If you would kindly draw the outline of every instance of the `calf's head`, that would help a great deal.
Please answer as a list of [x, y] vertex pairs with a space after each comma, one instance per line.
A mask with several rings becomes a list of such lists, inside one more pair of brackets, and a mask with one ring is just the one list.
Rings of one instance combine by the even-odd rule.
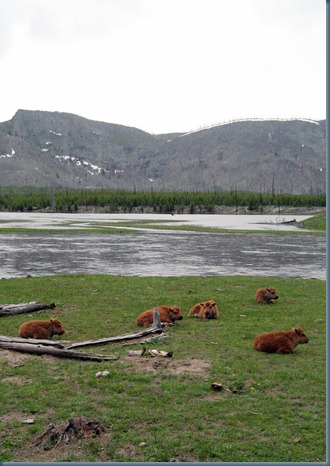
[[170, 307], [168, 311], [169, 311], [170, 318], [173, 322], [177, 320], [182, 320], [183, 316], [182, 315], [181, 309], [175, 306], [171, 306], [173, 307]]
[[52, 327], [54, 334], [59, 335], [61, 335], [65, 333], [65, 332], [60, 321], [61, 320], [55, 319], [50, 319], [50, 321], [52, 325]]
[[268, 287], [267, 289], [266, 287], [267, 296], [272, 299], [278, 299], [278, 294], [274, 288], [270, 287]]
[[213, 300], [208, 300], [203, 303], [204, 308], [205, 312], [205, 317], [208, 319], [216, 319], [218, 316], [218, 308], [216, 302]]
[[304, 344], [308, 343], [309, 339], [308, 338], [304, 332], [301, 328], [294, 328], [291, 330], [295, 332], [295, 336], [299, 344]]

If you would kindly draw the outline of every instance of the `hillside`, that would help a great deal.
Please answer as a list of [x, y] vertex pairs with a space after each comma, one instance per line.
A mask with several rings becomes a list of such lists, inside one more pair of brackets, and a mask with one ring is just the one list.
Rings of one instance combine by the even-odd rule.
[[326, 121], [297, 120], [243, 121], [232, 122], [184, 134], [153, 135], [135, 128], [90, 120], [76, 115], [66, 113], [19, 110], [10, 121], [0, 123], [0, 186], [58, 186], [74, 188], [104, 188], [138, 190], [190, 190], [246, 190], [262, 192], [288, 193], [325, 192], [326, 178]]

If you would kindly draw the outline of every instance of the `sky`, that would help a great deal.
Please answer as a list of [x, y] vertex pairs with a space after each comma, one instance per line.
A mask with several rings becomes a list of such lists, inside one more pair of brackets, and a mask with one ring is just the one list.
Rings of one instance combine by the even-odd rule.
[[305, 118], [318, 120], [326, 118], [326, 0], [0, 0], [0, 122], [10, 120], [18, 109], [69, 112], [89, 119], [139, 128], [153, 134], [186, 132], [236, 119], [255, 118]]

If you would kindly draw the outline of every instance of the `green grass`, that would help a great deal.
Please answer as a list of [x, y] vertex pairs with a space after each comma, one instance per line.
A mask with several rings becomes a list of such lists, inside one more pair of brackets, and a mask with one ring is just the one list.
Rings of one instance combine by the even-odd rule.
[[[151, 358], [144, 356], [140, 359], [126, 357], [128, 349], [140, 349], [139, 345], [118, 344], [81, 348], [85, 351], [119, 356], [118, 360], [101, 363], [9, 353], [15, 361], [0, 349], [1, 390], [0, 427], [1, 461], [167, 462], [172, 459], [189, 462], [326, 462], [326, 341], [325, 282], [319, 280], [252, 277], [138, 277], [73, 275], [0, 280], [0, 303], [15, 303], [36, 300], [57, 305], [54, 313], [62, 322], [67, 333], [54, 339], [76, 342], [113, 336], [138, 331], [134, 320], [141, 311], [159, 304], [173, 304], [181, 307], [185, 318], [166, 331], [169, 337], [161, 342], [146, 345], [147, 349], [155, 348], [173, 351], [173, 359]], [[32, 442], [51, 422], [55, 425], [77, 415], [102, 422], [108, 430], [108, 436], [88, 439], [66, 450], [37, 451]], [[292, 355], [267, 354], [255, 351], [252, 345], [253, 336], [267, 331], [287, 330], [294, 326], [302, 326], [311, 341], [306, 345], [299, 345]], [[191, 306], [197, 302], [211, 297], [218, 302], [220, 316], [218, 320], [204, 321], [186, 317]], [[20, 323], [33, 318], [48, 319], [53, 311], [43, 311], [36, 314], [0, 318], [1, 335], [16, 336]], [[274, 305], [258, 305], [254, 300], [254, 291], [261, 286], [275, 286], [280, 297]], [[195, 373], [191, 370], [200, 360], [206, 364], [204, 372]], [[222, 382], [224, 390], [218, 393], [210, 388], [213, 381]], [[96, 372], [107, 369], [110, 373], [107, 378], [95, 378]], [[33, 426], [22, 425], [21, 420], [31, 417], [36, 420]], [[158, 366], [153, 371], [141, 370], [141, 365]], [[234, 387], [241, 390], [237, 395], [231, 392]], [[187, 372], [179, 373], [178, 368], [185, 368]]]
[[320, 213], [322, 214], [315, 215], [301, 222], [299, 222], [299, 226], [307, 230], [315, 230], [323, 232], [327, 231], [326, 230], [326, 213]]

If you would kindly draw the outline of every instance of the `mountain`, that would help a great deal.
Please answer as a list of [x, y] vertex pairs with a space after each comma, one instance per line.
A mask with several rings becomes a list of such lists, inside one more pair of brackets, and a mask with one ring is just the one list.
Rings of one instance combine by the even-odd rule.
[[242, 120], [213, 126], [188, 133], [153, 135], [135, 128], [91, 120], [69, 113], [18, 110], [12, 119], [0, 124], [0, 186], [27, 186], [81, 188], [100, 188], [173, 191], [244, 190], [263, 192], [287, 193], [326, 192], [326, 121], [300, 120]]

